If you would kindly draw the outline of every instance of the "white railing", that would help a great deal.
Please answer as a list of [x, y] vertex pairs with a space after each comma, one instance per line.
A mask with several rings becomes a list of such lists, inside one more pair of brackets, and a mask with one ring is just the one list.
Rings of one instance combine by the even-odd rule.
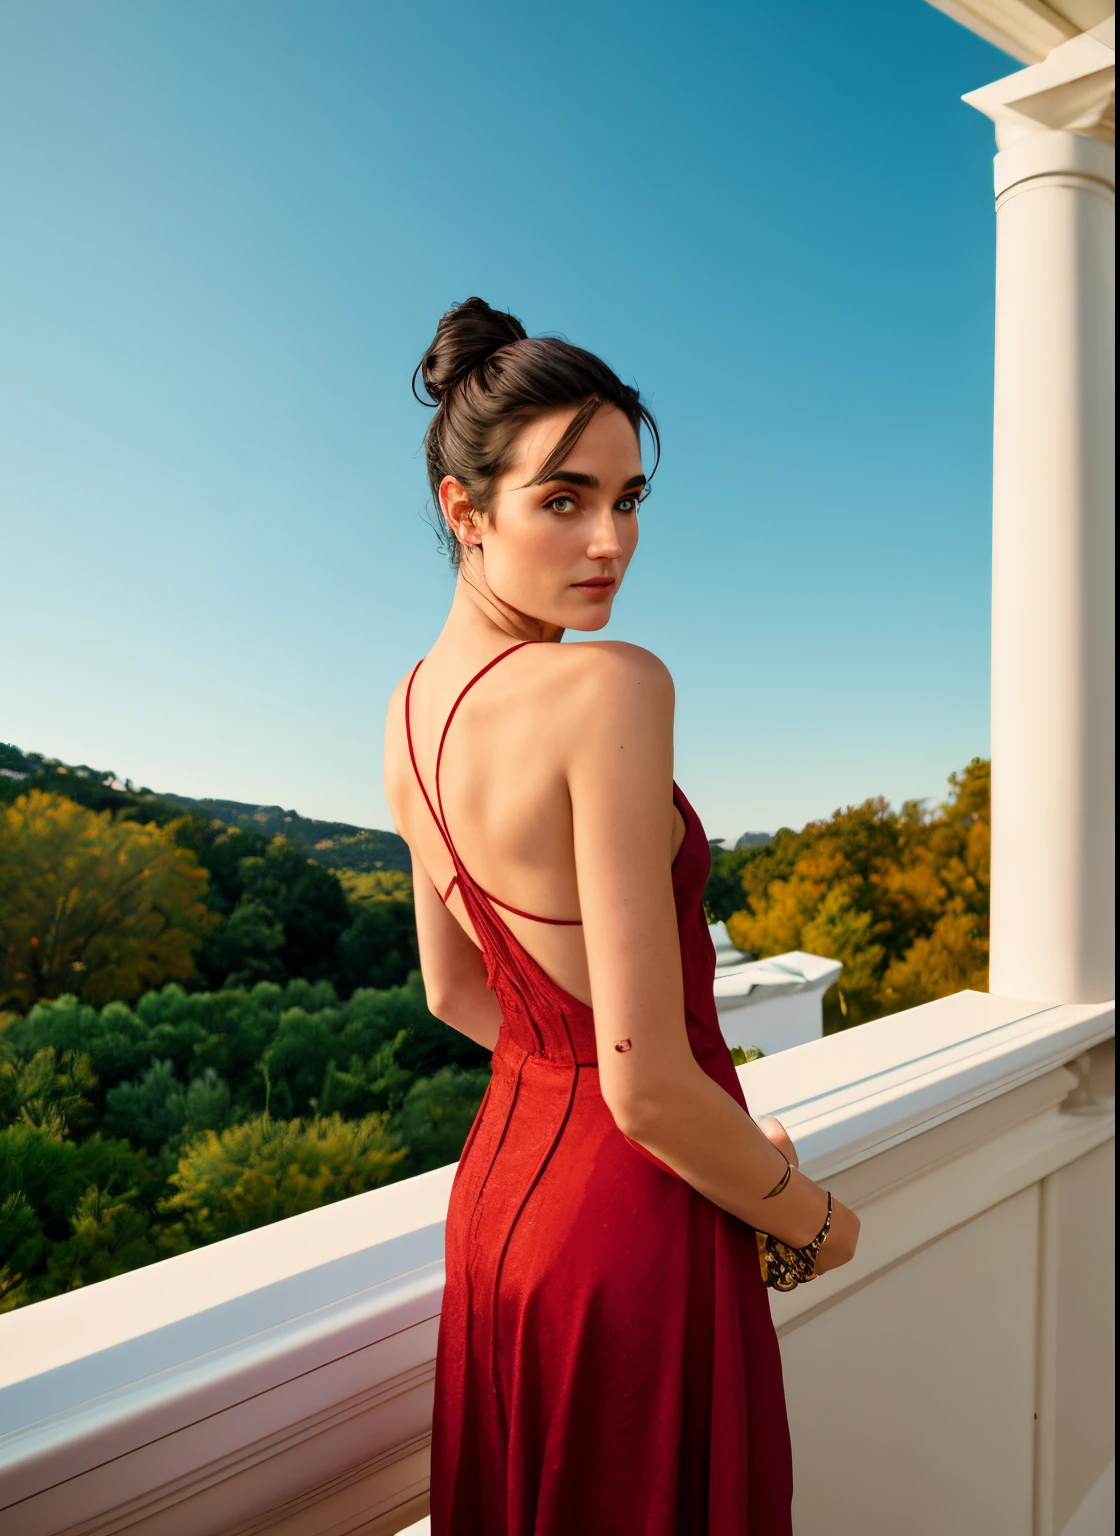
[[[783, 1116], [808, 1168], [860, 1211], [864, 1231], [855, 1263], [775, 1302], [795, 1447], [798, 1536], [945, 1536], [946, 1532], [1089, 1536], [1110, 1529], [1111, 1399], [1111, 1005], [1046, 1006], [966, 993], [741, 1068], [751, 1107]], [[425, 1514], [434, 1347], [442, 1287], [442, 1225], [453, 1169], [445, 1169], [0, 1317], [0, 1525], [8, 1536], [102, 1536], [119, 1531], [177, 1536], [315, 1536], [394, 1533]]]

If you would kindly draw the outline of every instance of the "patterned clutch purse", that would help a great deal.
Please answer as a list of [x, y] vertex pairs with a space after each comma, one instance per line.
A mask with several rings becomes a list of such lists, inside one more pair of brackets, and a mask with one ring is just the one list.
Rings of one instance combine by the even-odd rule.
[[765, 1285], [781, 1292], [788, 1292], [816, 1278], [815, 1265], [816, 1259], [830, 1231], [833, 1209], [832, 1195], [829, 1191], [826, 1218], [822, 1229], [807, 1246], [794, 1249], [773, 1236], [760, 1232], [756, 1233], [761, 1273]]

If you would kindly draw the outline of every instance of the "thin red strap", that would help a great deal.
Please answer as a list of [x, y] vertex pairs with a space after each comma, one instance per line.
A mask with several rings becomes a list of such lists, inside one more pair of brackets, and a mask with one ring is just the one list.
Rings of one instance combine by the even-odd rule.
[[478, 886], [479, 891], [493, 904], [500, 907], [509, 912], [533, 921], [550, 925], [565, 926], [582, 926], [582, 919], [560, 919], [529, 913], [508, 904]]
[[[436, 794], [439, 805], [438, 812], [429, 795], [419, 769], [411, 733], [410, 714], [411, 693], [416, 676], [425, 658], [421, 659], [412, 670], [406, 690], [405, 707], [406, 738], [414, 773], [424, 799], [456, 866], [461, 863], [448, 831], [440, 793], [439, 774], [444, 745], [450, 723], [463, 699], [470, 690], [485, 674], [506, 657], [530, 642], [519, 642], [494, 658], [469, 680], [455, 700], [442, 732], [437, 755], [435, 782]], [[456, 873], [442, 899], [446, 902], [458, 878]]]
[[[507, 648], [483, 667], [465, 684], [453, 704], [442, 731], [438, 748], [435, 771], [435, 789], [438, 812], [428, 793], [419, 770], [412, 739], [410, 724], [410, 702], [413, 683], [422, 662], [418, 662], [410, 676], [405, 698], [405, 721], [408, 746], [414, 772], [425, 801], [456, 867], [456, 871], [441, 898], [445, 905], [458, 881], [463, 866], [450, 836], [442, 803], [440, 776], [443, 754], [449, 728], [460, 705], [473, 686], [507, 656], [533, 642], [524, 641]], [[582, 926], [582, 919], [562, 919], [540, 916], [517, 908], [492, 895], [472, 879], [472, 883], [487, 900], [506, 911], [529, 920], [556, 926]]]
[[411, 673], [406, 691], [405, 712], [406, 737], [411, 761], [416, 779], [429, 810], [454, 862], [458, 862], [454, 848], [428, 793], [421, 776], [415, 753], [410, 724], [410, 703], [413, 684], [424, 658], [420, 659]]
[[[582, 926], [582, 919], [558, 919], [540, 916], [523, 911], [504, 902], [481, 887], [477, 882], [473, 882], [480, 893], [493, 904], [515, 914], [531, 920], [547, 924], [569, 926]], [[441, 897], [442, 903], [446, 904], [459, 881], [458, 872], [452, 877]]]
[[435, 790], [439, 813], [450, 848], [450, 837], [446, 830], [446, 817], [442, 803], [440, 783], [440, 773], [442, 758], [448, 731], [457, 711], [466, 695], [491, 669], [508, 656], [531, 642], [519, 642], [496, 656], [469, 680], [463, 688], [454, 702], [445, 722], [438, 747], [435, 769]]

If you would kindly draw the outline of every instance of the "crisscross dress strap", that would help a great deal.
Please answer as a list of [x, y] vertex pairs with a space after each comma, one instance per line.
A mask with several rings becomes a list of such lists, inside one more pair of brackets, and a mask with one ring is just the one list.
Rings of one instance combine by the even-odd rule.
[[455, 871], [441, 899], [445, 905], [456, 885], [462, 883], [464, 877], [487, 901], [515, 915], [534, 921], [557, 926], [582, 926], [582, 920], [554, 918], [530, 913], [506, 903], [484, 889], [466, 871], [451, 839], [442, 802], [440, 772], [448, 731], [457, 711], [467, 694], [489, 671], [514, 652], [533, 642], [524, 641], [507, 648], [478, 671], [464, 686], [455, 700], [444, 724], [437, 752], [434, 783], [436, 803], [432, 801], [419, 770], [411, 733], [410, 706], [412, 687], [423, 660], [417, 663], [410, 675], [405, 698], [405, 719], [407, 743], [415, 776], [426, 804], [449, 852]]

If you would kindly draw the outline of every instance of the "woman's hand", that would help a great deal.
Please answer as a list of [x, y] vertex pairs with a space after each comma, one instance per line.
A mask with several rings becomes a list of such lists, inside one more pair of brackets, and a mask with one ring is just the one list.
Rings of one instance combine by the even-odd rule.
[[[859, 1219], [852, 1210], [834, 1199], [832, 1220], [828, 1237], [820, 1251], [814, 1266], [815, 1273], [821, 1274], [840, 1267], [853, 1259], [856, 1250], [860, 1228]], [[795, 1169], [799, 1164], [795, 1146], [778, 1118], [763, 1116], [756, 1123], [769, 1142], [787, 1158]]]
[[832, 1221], [828, 1235], [815, 1261], [814, 1270], [818, 1275], [846, 1264], [853, 1258], [856, 1250], [861, 1223], [854, 1212], [834, 1199]]
[[794, 1168], [799, 1168], [799, 1159], [793, 1143], [781, 1122], [775, 1117], [764, 1116], [757, 1120], [757, 1124], [770, 1143], [785, 1156]]

